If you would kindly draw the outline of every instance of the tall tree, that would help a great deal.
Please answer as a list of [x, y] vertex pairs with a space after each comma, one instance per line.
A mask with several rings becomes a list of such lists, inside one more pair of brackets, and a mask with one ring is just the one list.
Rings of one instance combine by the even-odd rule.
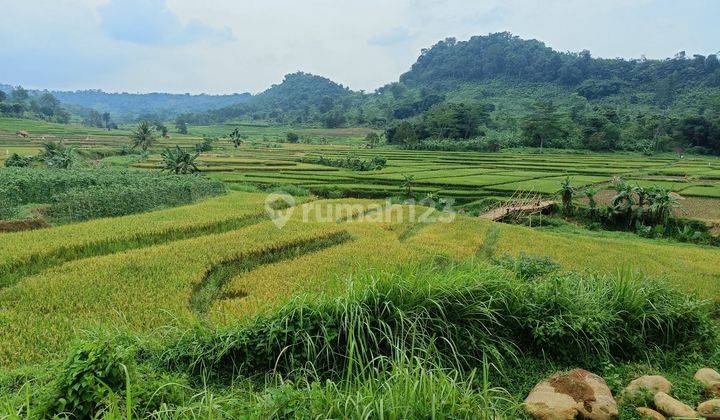
[[528, 144], [532, 146], [539, 146], [542, 154], [545, 143], [548, 139], [555, 139], [567, 137], [567, 132], [564, 127], [561, 120], [562, 116], [558, 111], [557, 106], [551, 101], [539, 101], [534, 106], [531, 113], [525, 117], [522, 123], [522, 132]]
[[187, 134], [188, 132], [187, 123], [184, 118], [180, 117], [178, 117], [175, 122], [175, 126], [179, 134]]
[[99, 128], [103, 127], [103, 122], [102, 115], [98, 111], [94, 110], [90, 110], [83, 120], [83, 124], [91, 127], [95, 127]]
[[29, 98], [29, 92], [21, 86], [17, 86], [12, 90], [11, 95], [12, 101], [15, 103], [25, 105]]
[[109, 132], [111, 128], [111, 117], [109, 112], [104, 112], [101, 117], [102, 117], [102, 121], [105, 127]]

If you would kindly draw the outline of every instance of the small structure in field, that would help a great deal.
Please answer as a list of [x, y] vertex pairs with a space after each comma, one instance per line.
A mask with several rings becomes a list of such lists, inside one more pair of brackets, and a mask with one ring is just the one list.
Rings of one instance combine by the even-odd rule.
[[502, 221], [516, 223], [525, 218], [546, 212], [551, 209], [554, 204], [552, 200], [543, 199], [542, 195], [529, 191], [523, 191], [517, 190], [510, 199], [500, 203], [496, 206], [483, 214], [479, 215], [479, 218], [495, 221]]
[[28, 138], [30, 136], [29, 132], [22, 130], [20, 130], [16, 132], [16, 135], [20, 136], [18, 137]]

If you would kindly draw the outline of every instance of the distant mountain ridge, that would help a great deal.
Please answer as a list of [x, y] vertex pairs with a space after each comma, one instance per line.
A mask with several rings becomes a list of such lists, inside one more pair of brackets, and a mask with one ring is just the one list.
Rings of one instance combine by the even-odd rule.
[[[117, 121], [131, 121], [144, 116], [152, 116], [162, 120], [171, 119], [182, 113], [199, 112], [225, 107], [247, 101], [253, 96], [249, 93], [239, 93], [223, 95], [197, 94], [175, 94], [155, 92], [151, 93], [111, 93], [98, 90], [55, 91], [29, 89], [30, 94], [34, 96], [47, 92], [51, 93], [74, 113], [82, 115], [91, 109], [101, 113], [109, 111]], [[10, 93], [14, 87], [6, 84], [0, 84], [0, 90]]]
[[132, 120], [151, 114], [157, 119], [168, 120], [180, 115], [190, 124], [207, 124], [239, 119], [262, 120], [282, 124], [320, 124], [330, 127], [356, 124], [382, 126], [391, 121], [415, 117], [442, 101], [488, 103], [509, 107], [515, 111], [526, 109], [529, 101], [549, 99], [568, 106], [585, 106], [577, 101], [577, 96], [588, 102], [586, 106], [607, 105], [626, 110], [638, 110], [657, 114], [694, 112], [708, 108], [707, 98], [720, 92], [720, 63], [716, 54], [687, 56], [682, 52], [665, 60], [593, 58], [589, 51], [573, 52], [559, 52], [537, 40], [524, 40], [505, 31], [482, 36], [475, 36], [465, 41], [447, 38], [422, 51], [416, 62], [399, 79], [368, 94], [353, 91], [324, 77], [301, 72], [286, 75], [283, 81], [258, 94], [202, 95], [106, 93], [101, 91], [51, 92], [74, 112], [92, 109], [102, 112], [107, 111], [120, 120]]

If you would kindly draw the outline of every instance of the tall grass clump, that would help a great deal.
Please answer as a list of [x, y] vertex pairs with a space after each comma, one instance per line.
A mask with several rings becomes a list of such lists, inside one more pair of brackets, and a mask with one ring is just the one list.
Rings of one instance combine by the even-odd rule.
[[159, 356], [167, 368], [206, 374], [216, 379], [252, 376], [272, 372], [287, 374], [305, 368], [331, 376], [343, 374], [350, 359], [363, 366], [404, 353], [422, 356], [433, 354], [441, 365], [462, 369], [474, 368], [484, 356], [497, 366], [511, 362], [522, 353], [539, 354], [568, 363], [591, 364], [600, 359], [639, 359], [652, 349], [675, 349], [688, 346], [699, 347], [708, 343], [714, 336], [708, 303], [676, 291], [663, 282], [625, 271], [609, 276], [552, 273], [544, 277], [529, 281], [502, 268], [481, 263], [467, 263], [447, 268], [409, 269], [357, 279], [357, 283], [370, 285], [355, 288], [345, 296], [332, 300], [310, 301], [299, 298], [272, 315], [264, 315], [237, 326], [212, 330], [201, 328], [185, 335], [167, 347]]
[[70, 354], [44, 392], [45, 400], [61, 402], [39, 404], [49, 416], [62, 410], [80, 416], [93, 412], [122, 413], [159, 418], [196, 416], [265, 418], [291, 416], [333, 418], [410, 418], [422, 416], [494, 418], [512, 414], [517, 408], [517, 398], [491, 385], [490, 379], [516, 368], [525, 370], [524, 362], [541, 357], [555, 366], [599, 367], [610, 362], [648, 361], [660, 354], [705, 354], [717, 341], [708, 303], [669, 288], [664, 282], [646, 278], [627, 270], [606, 277], [554, 271], [530, 278], [482, 259], [443, 267], [432, 265], [408, 266], [393, 272], [370, 273], [354, 279], [344, 296], [307, 299], [299, 296], [280, 309], [231, 326], [211, 327], [204, 323], [189, 330], [168, 330], [157, 340], [96, 341], [80, 345]]

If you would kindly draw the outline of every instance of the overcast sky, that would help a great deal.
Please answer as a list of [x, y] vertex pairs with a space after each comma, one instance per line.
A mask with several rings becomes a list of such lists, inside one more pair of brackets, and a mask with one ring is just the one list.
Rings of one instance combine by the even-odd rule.
[[681, 50], [704, 55], [720, 51], [720, 0], [354, 0], [0, 0], [0, 83], [63, 90], [98, 88], [110, 91], [146, 92], [151, 91], [206, 93], [258, 92], [281, 80], [284, 74], [300, 70], [326, 76], [355, 90], [372, 90], [396, 79], [413, 64], [421, 50], [450, 35], [461, 40], [491, 32], [509, 31], [524, 38], [537, 38], [558, 51], [590, 50], [595, 57], [632, 57], [665, 58]]

